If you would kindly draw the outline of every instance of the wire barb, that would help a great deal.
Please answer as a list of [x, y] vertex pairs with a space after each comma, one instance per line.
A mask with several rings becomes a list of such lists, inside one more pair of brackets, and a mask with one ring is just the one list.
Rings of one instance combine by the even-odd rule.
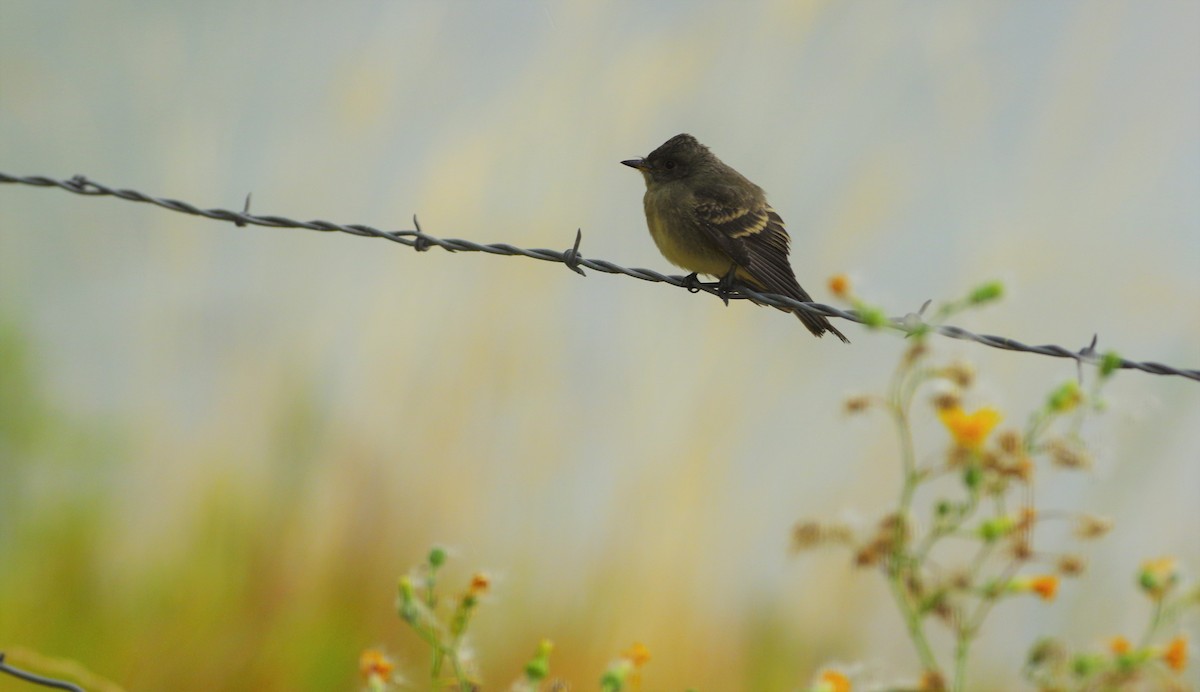
[[415, 232], [412, 243], [412, 247], [418, 252], [423, 252], [427, 251], [431, 244], [431, 239], [423, 233], [418, 220], [417, 215], [414, 214], [413, 221]]
[[[0, 183], [56, 188], [87, 196], [112, 196], [124, 200], [151, 204], [176, 212], [224, 221], [242, 220], [247, 225], [345, 233], [356, 236], [381, 238], [423, 251], [435, 245], [449, 252], [464, 251], [522, 257], [565, 264], [582, 274], [582, 267], [609, 274], [619, 274], [654, 283], [665, 283], [694, 292], [705, 292], [721, 298], [750, 298], [759, 303], [826, 317], [836, 317], [863, 324], [865, 319], [855, 312], [838, 309], [823, 304], [801, 302], [778, 294], [763, 294], [741, 285], [735, 294], [723, 293], [719, 285], [698, 283], [694, 276], [665, 275], [652, 269], [626, 267], [604, 260], [587, 259], [575, 253], [541, 249], [525, 249], [502, 243], [484, 244], [453, 238], [439, 238], [425, 234], [414, 215], [414, 231], [385, 231], [361, 224], [344, 225], [325, 221], [301, 221], [279, 216], [260, 216], [219, 209], [201, 209], [189, 203], [167, 198], [156, 198], [137, 191], [111, 188], [78, 175], [66, 181], [42, 176], [16, 176], [0, 172]], [[919, 312], [915, 329], [908, 317], [892, 318], [886, 326], [909, 335], [916, 329], [931, 331], [950, 338], [970, 341], [994, 348], [1074, 360], [1078, 363], [1096, 362], [1095, 352], [1075, 351], [1056, 345], [1029, 345], [1006, 337], [974, 333], [951, 325], [929, 325], [921, 321]], [[1200, 381], [1200, 369], [1183, 369], [1151, 361], [1141, 362], [1121, 358], [1116, 364], [1117, 369], [1131, 369], [1152, 374], [1174, 376]], [[580, 230], [577, 234], [577, 244], [581, 237]]]
[[582, 257], [579, 253], [579, 249], [582, 237], [581, 227], [577, 232], [573, 247], [563, 253], [563, 262], [567, 268], [582, 276], [587, 276], [579, 266], [580, 261]]
[[247, 193], [244, 203], [241, 215], [233, 221], [234, 225], [237, 227], [245, 227], [247, 224], [245, 217], [249, 215], [252, 193]]

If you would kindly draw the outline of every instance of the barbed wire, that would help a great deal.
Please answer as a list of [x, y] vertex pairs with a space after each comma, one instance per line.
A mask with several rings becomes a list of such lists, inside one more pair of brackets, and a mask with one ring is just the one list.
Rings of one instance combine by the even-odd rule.
[[5, 656], [4, 652], [0, 652], [0, 671], [22, 680], [46, 687], [71, 691], [72, 692], [84, 692], [84, 689], [72, 683], [31, 673], [14, 667], [10, 665], [4, 660]]
[[[150, 204], [181, 213], [232, 223], [240, 227], [251, 225], [276, 228], [304, 229], [322, 232], [339, 232], [357, 236], [381, 238], [423, 251], [435, 246], [451, 252], [480, 252], [497, 255], [518, 256], [563, 264], [574, 272], [585, 276], [584, 268], [604, 273], [623, 275], [649, 282], [661, 283], [718, 296], [723, 300], [747, 298], [762, 304], [800, 310], [816, 315], [840, 318], [870, 326], [881, 326], [907, 333], [934, 332], [950, 338], [975, 342], [998, 349], [1071, 359], [1080, 364], [1099, 362], [1106, 357], [1096, 349], [1096, 337], [1085, 347], [1075, 350], [1056, 345], [1029, 345], [1007, 337], [976, 333], [951, 325], [924, 323], [919, 312], [888, 319], [881, 324], [854, 311], [843, 310], [819, 303], [798, 301], [782, 295], [760, 293], [741, 285], [731, 294], [716, 283], [698, 283], [692, 276], [666, 275], [650, 269], [625, 267], [608, 261], [584, 258], [579, 250], [583, 234], [577, 230], [573, 246], [567, 250], [529, 249], [502, 243], [481, 243], [460, 239], [431, 236], [422, 231], [416, 215], [413, 220], [415, 230], [386, 231], [362, 224], [342, 224], [321, 220], [301, 221], [279, 216], [250, 214], [249, 209], [251, 197], [247, 195], [242, 212], [220, 209], [204, 209], [180, 200], [154, 197], [134, 190], [113, 188], [79, 175], [63, 180], [40, 176], [17, 176], [0, 172], [0, 183], [60, 189], [84, 196], [110, 196], [125, 200]], [[1158, 375], [1178, 376], [1200, 382], [1200, 370], [1178, 368], [1155, 362], [1116, 358], [1109, 362], [1120, 369], [1130, 369]]]

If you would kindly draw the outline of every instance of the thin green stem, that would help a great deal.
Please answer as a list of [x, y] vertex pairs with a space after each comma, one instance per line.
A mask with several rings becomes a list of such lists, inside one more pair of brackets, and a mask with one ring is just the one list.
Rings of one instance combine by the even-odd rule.
[[963, 692], [966, 688], [967, 666], [969, 658], [969, 650], [971, 642], [971, 637], [962, 632], [959, 632], [956, 643], [955, 656], [955, 674], [952, 686], [953, 692]]
[[[889, 584], [894, 598], [923, 667], [928, 671], [939, 672], [940, 668], [922, 625], [922, 613], [918, 604], [913, 603], [907, 590], [906, 579], [913, 569], [914, 563], [906, 548], [906, 528], [902, 525], [897, 528], [887, 571]], [[893, 399], [890, 407], [900, 440], [904, 479], [896, 518], [896, 522], [904, 522], [910, 511], [915, 492], [920, 480], [916, 467], [914, 447], [906, 409], [902, 402]]]
[[925, 670], [938, 673], [940, 669], [922, 626], [920, 614], [917, 607], [910, 600], [903, 582], [903, 575], [899, 569], [889, 568], [889, 583], [893, 596], [902, 615], [910, 637], [917, 651], [918, 656]]
[[1163, 621], [1164, 611], [1164, 604], [1162, 598], [1155, 600], [1153, 613], [1150, 621], [1140, 641], [1139, 647], [1143, 648], [1149, 645], [1155, 633]]

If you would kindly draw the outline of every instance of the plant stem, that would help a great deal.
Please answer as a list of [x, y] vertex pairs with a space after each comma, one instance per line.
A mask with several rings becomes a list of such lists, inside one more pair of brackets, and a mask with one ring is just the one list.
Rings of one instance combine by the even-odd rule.
[[971, 636], [964, 632], [959, 632], [957, 638], [955, 656], [955, 674], [952, 686], [953, 692], [963, 692], [966, 688], [965, 682], [967, 670], [968, 654], [971, 641]]

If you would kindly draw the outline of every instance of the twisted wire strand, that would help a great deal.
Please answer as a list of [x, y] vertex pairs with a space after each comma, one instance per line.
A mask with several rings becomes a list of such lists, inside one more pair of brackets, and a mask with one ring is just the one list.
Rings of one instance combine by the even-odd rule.
[[4, 660], [5, 654], [0, 651], [0, 671], [18, 679], [38, 685], [50, 688], [66, 690], [70, 692], [84, 692], [83, 688], [66, 681], [39, 675], [11, 666]]
[[[872, 324], [858, 313], [818, 303], [801, 302], [782, 295], [760, 293], [742, 285], [733, 293], [726, 293], [715, 283], [699, 283], [687, 276], [663, 274], [650, 269], [625, 267], [609, 261], [585, 258], [579, 251], [582, 235], [578, 230], [573, 246], [565, 251], [537, 248], [522, 248], [504, 243], [485, 244], [456, 238], [441, 238], [423, 233], [416, 216], [413, 220], [415, 230], [386, 231], [362, 224], [341, 224], [322, 220], [300, 221], [281, 216], [249, 214], [250, 195], [242, 212], [220, 209], [204, 209], [180, 200], [155, 197], [134, 190], [113, 188], [78, 175], [68, 179], [57, 179], [43, 176], [17, 176], [0, 172], [0, 183], [60, 189], [84, 196], [110, 196], [125, 200], [150, 204], [180, 213], [233, 223], [239, 227], [249, 225], [277, 228], [305, 229], [322, 232], [339, 232], [357, 236], [381, 238], [423, 251], [435, 246], [450, 252], [480, 252], [497, 255], [524, 257], [563, 264], [576, 273], [585, 275], [583, 268], [610, 274], [619, 274], [649, 282], [664, 283], [694, 292], [704, 292], [726, 299], [750, 299], [767, 305], [797, 309], [816, 315], [836, 317], [863, 324]], [[1074, 360], [1079, 363], [1099, 363], [1104, 356], [1095, 349], [1095, 336], [1089, 346], [1075, 350], [1056, 345], [1029, 345], [1007, 337], [974, 333], [953, 325], [932, 325], [923, 322], [918, 314], [889, 319], [883, 326], [909, 334], [921, 331], [931, 331], [950, 338], [975, 342], [994, 348]], [[1179, 368], [1155, 362], [1130, 360], [1120, 357], [1115, 367], [1160, 375], [1177, 376], [1200, 382], [1200, 370]]]

